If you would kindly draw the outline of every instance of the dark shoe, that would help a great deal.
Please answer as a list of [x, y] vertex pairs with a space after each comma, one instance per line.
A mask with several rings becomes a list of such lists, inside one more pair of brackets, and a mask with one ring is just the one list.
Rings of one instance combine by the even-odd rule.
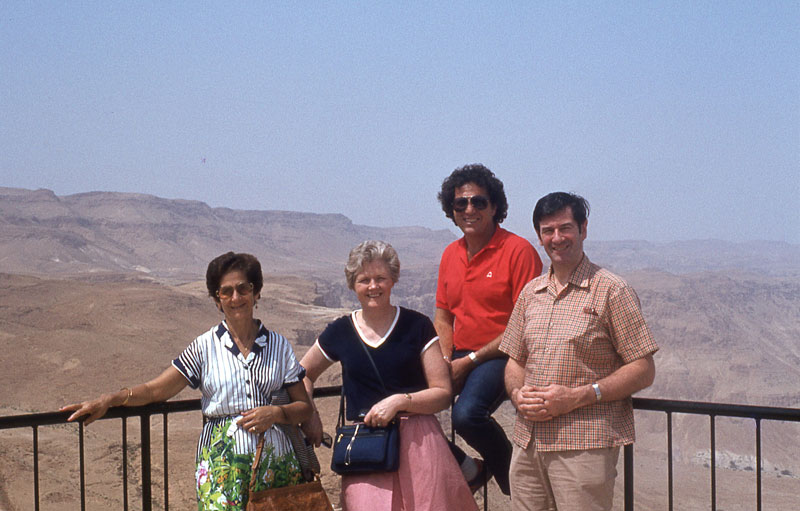
[[473, 494], [481, 488], [490, 480], [492, 476], [488, 468], [482, 459], [476, 458], [474, 460], [478, 468], [478, 473], [472, 480], [468, 481], [468, 485], [470, 490]]

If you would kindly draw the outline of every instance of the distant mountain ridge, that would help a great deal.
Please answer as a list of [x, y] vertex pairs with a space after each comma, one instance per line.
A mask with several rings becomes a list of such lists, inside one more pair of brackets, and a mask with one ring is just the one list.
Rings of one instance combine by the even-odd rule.
[[675, 274], [682, 274], [698, 272], [750, 272], [774, 276], [800, 276], [800, 245], [795, 245], [784, 242], [766, 241], [731, 242], [718, 240], [691, 240], [657, 243], [639, 240], [617, 241], [595, 241], [588, 238], [585, 243], [586, 252], [593, 261], [619, 272], [624, 272], [643, 269], [666, 271]]
[[447, 230], [433, 230], [420, 227], [383, 228], [355, 225], [342, 214], [319, 214], [283, 211], [246, 211], [211, 207], [203, 202], [161, 198], [149, 195], [109, 192], [92, 192], [59, 197], [49, 190], [27, 190], [0, 187], [0, 256], [2, 271], [38, 275], [63, 275], [103, 271], [118, 272], [140, 272], [161, 278], [192, 279], [203, 273], [209, 260], [227, 250], [250, 252], [259, 257], [266, 273], [302, 273], [328, 277], [339, 276], [348, 252], [356, 244], [366, 239], [384, 239], [391, 242], [400, 254], [404, 267], [413, 268], [437, 263], [442, 249], [456, 237]]
[[[92, 192], [60, 196], [47, 189], [31, 190], [0, 187], [0, 271], [47, 276], [105, 272], [138, 272], [162, 279], [191, 280], [203, 272], [208, 261], [225, 250], [246, 251], [260, 257], [266, 273], [292, 273], [338, 281], [348, 252], [355, 244], [366, 239], [383, 239], [393, 244], [400, 254], [403, 269], [436, 271], [442, 250], [457, 237], [449, 229], [434, 230], [416, 226], [386, 228], [358, 225], [342, 214], [319, 214], [288, 211], [260, 211], [213, 208], [200, 201], [161, 198], [151, 195], [111, 192]], [[678, 274], [707, 271], [746, 271], [778, 276], [800, 276], [800, 246], [779, 242], [752, 242], [736, 243], [714, 240], [696, 240], [659, 243], [639, 240], [617, 241], [595, 241], [590, 238], [586, 241], [587, 253], [592, 260], [618, 272], [652, 269]], [[519, 233], [540, 249], [533, 233]]]

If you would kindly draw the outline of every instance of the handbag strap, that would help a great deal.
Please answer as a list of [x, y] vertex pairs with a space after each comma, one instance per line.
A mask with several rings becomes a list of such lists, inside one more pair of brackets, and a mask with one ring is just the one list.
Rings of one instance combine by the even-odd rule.
[[[266, 431], [264, 431], [259, 437], [255, 455], [252, 466], [252, 470], [250, 482], [248, 488], [251, 492], [254, 483], [256, 479], [257, 470], [260, 463], [263, 446], [265, 441]], [[272, 394], [270, 394], [269, 398], [272, 399]]]
[[[380, 373], [363, 339], [358, 338], [358, 344], [361, 346], [377, 376], [383, 390], [384, 394], [389, 394]], [[344, 375], [345, 371], [343, 366], [342, 370], [343, 376], [343, 382], [341, 390], [340, 401], [339, 417], [337, 421], [337, 427], [344, 425]], [[352, 320], [355, 321], [355, 316]]]
[[255, 455], [252, 467], [252, 471], [250, 481], [248, 487], [249, 491], [253, 491], [253, 486], [257, 478], [257, 470], [260, 462], [262, 451], [264, 445], [265, 439], [265, 433], [262, 433], [259, 438]]

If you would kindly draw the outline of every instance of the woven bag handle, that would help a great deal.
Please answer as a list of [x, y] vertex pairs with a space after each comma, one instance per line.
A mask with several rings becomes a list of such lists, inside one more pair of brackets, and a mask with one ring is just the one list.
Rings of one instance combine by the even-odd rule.
[[253, 461], [251, 477], [250, 482], [248, 486], [249, 491], [253, 491], [253, 486], [256, 480], [257, 476], [257, 471], [260, 461], [263, 447], [265, 440], [265, 435], [263, 432], [260, 436], [255, 455], [254, 461]]

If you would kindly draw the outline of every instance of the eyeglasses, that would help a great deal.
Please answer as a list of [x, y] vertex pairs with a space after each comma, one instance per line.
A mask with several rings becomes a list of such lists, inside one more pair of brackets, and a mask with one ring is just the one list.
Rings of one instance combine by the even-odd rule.
[[477, 210], [485, 210], [489, 205], [489, 198], [482, 195], [477, 195], [469, 197], [459, 197], [454, 199], [453, 204], [453, 209], [457, 212], [461, 212], [465, 211], [470, 203]]
[[[333, 442], [333, 440], [330, 434], [326, 432], [322, 433], [321, 445], [331, 449]], [[312, 442], [307, 438], [304, 437], [304, 440], [307, 446], [311, 446]]]
[[234, 296], [234, 291], [241, 296], [246, 296], [250, 295], [253, 291], [254, 287], [252, 283], [248, 282], [242, 282], [232, 286], [224, 286], [220, 287], [216, 294], [218, 298], [223, 299], [230, 299]]

